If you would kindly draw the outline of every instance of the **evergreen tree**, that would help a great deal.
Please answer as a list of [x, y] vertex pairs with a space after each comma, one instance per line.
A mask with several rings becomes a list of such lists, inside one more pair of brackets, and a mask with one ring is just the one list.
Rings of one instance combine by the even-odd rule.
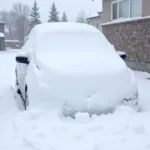
[[34, 7], [33, 5], [32, 10], [30, 16], [29, 29], [30, 32], [32, 28], [37, 25], [41, 23], [40, 18], [39, 7], [37, 5], [36, 0], [34, 2]]
[[59, 12], [57, 12], [57, 9], [54, 2], [52, 3], [54, 4], [52, 4], [50, 12], [49, 11], [50, 14], [48, 22], [59, 22], [59, 15], [58, 17]]
[[62, 17], [61, 21], [64, 22], [68, 22], [67, 16], [65, 12], [64, 11]]

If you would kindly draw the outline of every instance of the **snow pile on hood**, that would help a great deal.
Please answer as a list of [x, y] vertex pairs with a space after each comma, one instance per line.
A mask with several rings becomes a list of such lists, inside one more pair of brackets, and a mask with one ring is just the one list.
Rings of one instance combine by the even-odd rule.
[[93, 75], [97, 74], [97, 75], [101, 73], [102, 74], [112, 73], [112, 74], [119, 71], [120, 72], [123, 70], [127, 70], [127, 67], [123, 60], [119, 57], [118, 56], [115, 51], [107, 52], [109, 51], [90, 52], [86, 52], [82, 51], [80, 52], [53, 52], [49, 53], [47, 52], [41, 53], [43, 52], [36, 53], [36, 57], [35, 58], [37, 65], [42, 69], [48, 69], [51, 71], [53, 71], [60, 74], [70, 74], [74, 75], [79, 73], [86, 76], [86, 75], [90, 75], [93, 74]]

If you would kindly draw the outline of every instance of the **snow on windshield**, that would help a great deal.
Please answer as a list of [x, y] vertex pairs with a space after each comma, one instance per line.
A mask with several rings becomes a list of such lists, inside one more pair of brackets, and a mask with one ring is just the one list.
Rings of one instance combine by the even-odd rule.
[[110, 44], [102, 34], [103, 33], [44, 33], [38, 37], [37, 47], [37, 51], [47, 52], [50, 51], [96, 51], [110, 49]]

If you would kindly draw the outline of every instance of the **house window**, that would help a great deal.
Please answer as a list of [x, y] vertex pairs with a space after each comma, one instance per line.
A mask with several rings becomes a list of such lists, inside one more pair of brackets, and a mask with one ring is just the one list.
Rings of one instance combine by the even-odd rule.
[[114, 20], [122, 18], [128, 18], [141, 16], [142, 10], [142, 0], [115, 0], [117, 1], [113, 1], [112, 4], [112, 12], [111, 10], [112, 16], [112, 20]]
[[124, 1], [120, 1], [119, 4], [119, 18], [128, 18], [129, 16], [129, 0], [122, 0]]
[[112, 19], [114, 20], [118, 18], [118, 3], [113, 3], [112, 8]]
[[131, 7], [130, 5], [131, 9], [131, 13], [130, 11], [131, 15], [130, 13], [131, 17], [136, 17], [141, 16], [142, 10], [142, 0], [131, 0]]

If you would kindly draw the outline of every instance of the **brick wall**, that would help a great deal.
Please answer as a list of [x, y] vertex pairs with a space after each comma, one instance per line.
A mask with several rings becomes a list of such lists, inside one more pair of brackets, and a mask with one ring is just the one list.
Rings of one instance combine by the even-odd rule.
[[143, 62], [150, 63], [150, 18], [146, 18], [148, 19], [144, 19], [133, 21], [124, 22], [120, 23], [103, 25], [103, 32], [109, 41], [114, 45], [117, 50], [121, 50], [126, 52], [128, 57], [127, 58], [128, 61], [137, 62]]

